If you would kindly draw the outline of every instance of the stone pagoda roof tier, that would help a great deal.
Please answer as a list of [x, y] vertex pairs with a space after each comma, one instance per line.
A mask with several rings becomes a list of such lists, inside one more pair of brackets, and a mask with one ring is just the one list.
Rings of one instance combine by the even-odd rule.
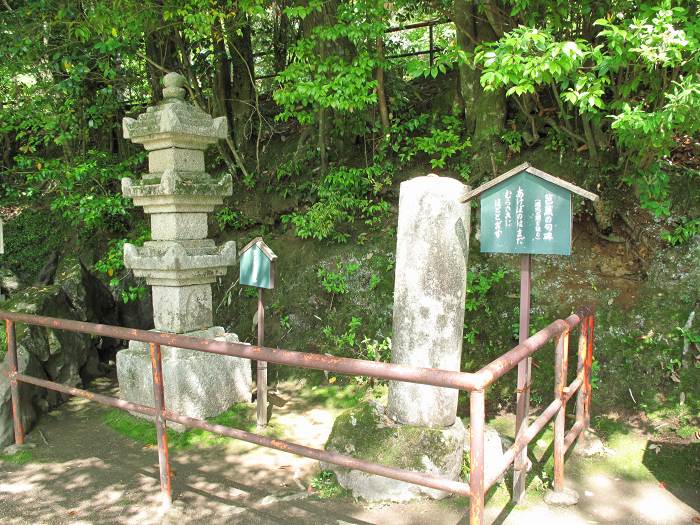
[[198, 108], [184, 101], [185, 90], [183, 88], [185, 81], [184, 77], [176, 73], [170, 73], [164, 77], [165, 90], [163, 90], [164, 100], [156, 106], [149, 107], [145, 113], [140, 115], [137, 119], [123, 118], [123, 125], [124, 137], [138, 144], [143, 144], [146, 150], [155, 150], [173, 147], [203, 150], [209, 145], [227, 137], [227, 121], [225, 117], [214, 118]]
[[124, 256], [125, 266], [133, 271], [134, 275], [138, 277], [144, 277], [149, 285], [164, 286], [187, 286], [199, 284], [207, 284], [215, 282], [218, 277], [226, 274], [228, 266], [234, 265], [236, 260], [236, 242], [230, 241], [219, 247], [212, 246], [202, 243], [202, 249], [196, 247], [201, 243], [192, 243], [192, 248], [185, 243], [152, 241], [141, 247], [125, 243], [124, 250]]

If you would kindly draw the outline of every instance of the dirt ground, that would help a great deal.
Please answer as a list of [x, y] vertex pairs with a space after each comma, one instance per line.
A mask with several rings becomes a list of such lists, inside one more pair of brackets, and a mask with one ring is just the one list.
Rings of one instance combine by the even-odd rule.
[[[348, 498], [321, 500], [306, 491], [311, 478], [319, 469], [315, 461], [235, 441], [224, 447], [199, 447], [171, 452], [175, 501], [167, 512], [160, 505], [157, 456], [155, 448], [141, 445], [104, 425], [102, 417], [106, 408], [74, 398], [47, 417], [28, 435], [32, 460], [24, 464], [0, 461], [0, 521], [4, 524], [293, 524], [371, 524], [422, 525], [467, 523], [467, 499], [459, 498], [403, 504], [367, 504]], [[606, 458], [586, 459], [571, 455], [567, 462], [567, 484], [578, 491], [581, 497], [579, 504], [570, 508], [549, 507], [542, 502], [540, 491], [530, 489], [526, 503], [514, 509], [508, 502], [507, 491], [502, 488], [487, 501], [486, 522], [496, 524], [599, 524], [686, 525], [700, 522], [700, 487], [691, 479], [687, 488], [671, 492], [659, 481], [621, 479], [604, 468]], [[322, 448], [338, 410], [314, 408], [293, 399], [273, 415], [286, 439]], [[101, 389], [113, 389], [114, 385], [102, 385]]]

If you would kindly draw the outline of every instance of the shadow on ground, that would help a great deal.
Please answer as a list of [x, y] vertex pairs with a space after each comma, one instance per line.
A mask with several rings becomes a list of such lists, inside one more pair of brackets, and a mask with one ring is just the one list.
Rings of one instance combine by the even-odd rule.
[[[29, 435], [31, 460], [23, 463], [9, 459], [0, 462], [0, 521], [5, 524], [66, 524], [70, 523], [119, 524], [193, 523], [222, 524], [368, 524], [431, 525], [468, 522], [468, 499], [460, 498], [404, 504], [363, 504], [348, 498], [320, 500], [306, 490], [318, 467], [315, 461], [235, 441], [225, 446], [197, 447], [171, 452], [175, 502], [167, 512], [161, 509], [156, 447], [141, 445], [106, 426], [102, 418], [107, 409], [80, 399], [73, 399], [43, 419]], [[564, 509], [546, 507], [533, 478], [525, 504], [513, 508], [505, 484], [491, 491], [486, 511], [487, 523], [507, 524], [534, 523], [591, 523], [687, 525], [698, 513], [691, 508], [700, 502], [697, 486], [684, 491], [682, 484], [670, 491], [656, 481], [618, 476], [606, 466], [606, 458], [586, 460], [571, 456], [567, 465], [568, 483], [581, 494], [581, 501], [576, 508]], [[285, 429], [285, 437], [315, 447], [322, 447], [333, 423], [334, 412], [327, 408], [313, 408], [307, 401], [291, 401], [274, 415]], [[671, 461], [675, 453], [669, 447], [667, 456], [643, 457], [650, 471], [660, 461]], [[545, 466], [552, 449], [545, 448], [533, 459]], [[103, 385], [100, 390], [113, 390], [115, 385]]]

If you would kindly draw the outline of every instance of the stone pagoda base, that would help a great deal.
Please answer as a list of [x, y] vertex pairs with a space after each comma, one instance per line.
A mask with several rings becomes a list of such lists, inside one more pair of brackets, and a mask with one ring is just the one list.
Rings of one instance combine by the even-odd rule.
[[[237, 402], [251, 402], [252, 380], [251, 362], [247, 359], [226, 356], [186, 349], [164, 346], [161, 347], [166, 409], [175, 413], [198, 419], [203, 419], [216, 416]], [[132, 340], [128, 348], [117, 353], [117, 372], [121, 398], [147, 406], [154, 406], [152, 374], [149, 344]], [[205, 338], [238, 343], [238, 337], [234, 334], [225, 333], [223, 327], [214, 327], [181, 335]], [[184, 431], [183, 426], [169, 421], [167, 426], [177, 431]], [[141, 414], [133, 414], [142, 417], [148, 417]]]

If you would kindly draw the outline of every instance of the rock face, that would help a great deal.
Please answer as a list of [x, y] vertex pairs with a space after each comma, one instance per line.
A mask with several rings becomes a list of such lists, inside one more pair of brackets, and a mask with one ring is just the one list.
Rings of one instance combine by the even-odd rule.
[[[398, 221], [392, 345], [392, 363], [459, 371], [463, 336], [469, 230], [469, 205], [458, 201], [467, 188], [459, 181], [443, 177], [428, 176], [414, 178], [401, 184]], [[388, 416], [400, 423], [442, 428], [455, 424], [458, 390], [393, 381], [389, 383]]]
[[[452, 479], [458, 479], [461, 471], [465, 436], [466, 432], [461, 420], [456, 419], [454, 424], [444, 429], [438, 429], [420, 426], [398, 425], [388, 418], [383, 408], [376, 403], [364, 403], [340, 415], [336, 420], [325, 448], [355, 457], [400, 468], [430, 473]], [[347, 469], [322, 463], [322, 468], [332, 469], [343, 487], [351, 491], [354, 496], [370, 501], [389, 501], [402, 502], [425, 496], [435, 499], [441, 499], [450, 495], [442, 491], [370, 474], [360, 471]]]
[[[122, 179], [122, 193], [151, 216], [151, 240], [141, 247], [125, 244], [124, 261], [137, 277], [144, 277], [152, 289], [154, 327], [158, 331], [233, 341], [238, 341], [236, 334], [226, 334], [222, 327], [213, 327], [212, 285], [236, 260], [236, 246], [232, 241], [218, 247], [208, 238], [207, 215], [232, 192], [231, 176], [212, 177], [205, 172], [204, 149], [226, 136], [226, 117], [215, 119], [184, 101], [184, 78], [172, 72], [165, 77], [164, 101], [133, 120], [124, 118], [124, 136], [141, 145], [149, 152], [149, 171], [138, 180]], [[236, 402], [251, 400], [252, 371], [249, 360], [169, 347], [162, 347], [166, 408], [194, 418], [214, 417]], [[151, 362], [148, 345], [133, 340], [127, 349], [117, 353], [117, 373], [122, 396], [129, 401], [153, 406]]]
[[18, 276], [8, 269], [0, 268], [0, 301], [5, 300], [15, 292], [20, 289], [21, 285]]
[[[18, 372], [40, 378], [51, 380], [72, 386], [83, 387], [93, 378], [101, 374], [100, 363], [100, 353], [114, 346], [116, 342], [88, 335], [19, 324], [16, 327], [18, 361]], [[2, 308], [7, 310], [81, 321], [112, 323], [115, 313], [113, 300], [107, 288], [96, 278], [74, 257], [67, 257], [59, 263], [53, 286], [31, 287], [14, 293], [11, 299], [2, 304]], [[31, 429], [39, 414], [52, 408], [62, 401], [62, 394], [25, 384], [20, 384], [20, 398], [22, 419], [25, 430]], [[13, 443], [13, 430], [9, 382], [5, 374], [8, 365], [3, 361], [0, 372], [0, 447]], [[4, 352], [4, 328], [1, 332]]]

